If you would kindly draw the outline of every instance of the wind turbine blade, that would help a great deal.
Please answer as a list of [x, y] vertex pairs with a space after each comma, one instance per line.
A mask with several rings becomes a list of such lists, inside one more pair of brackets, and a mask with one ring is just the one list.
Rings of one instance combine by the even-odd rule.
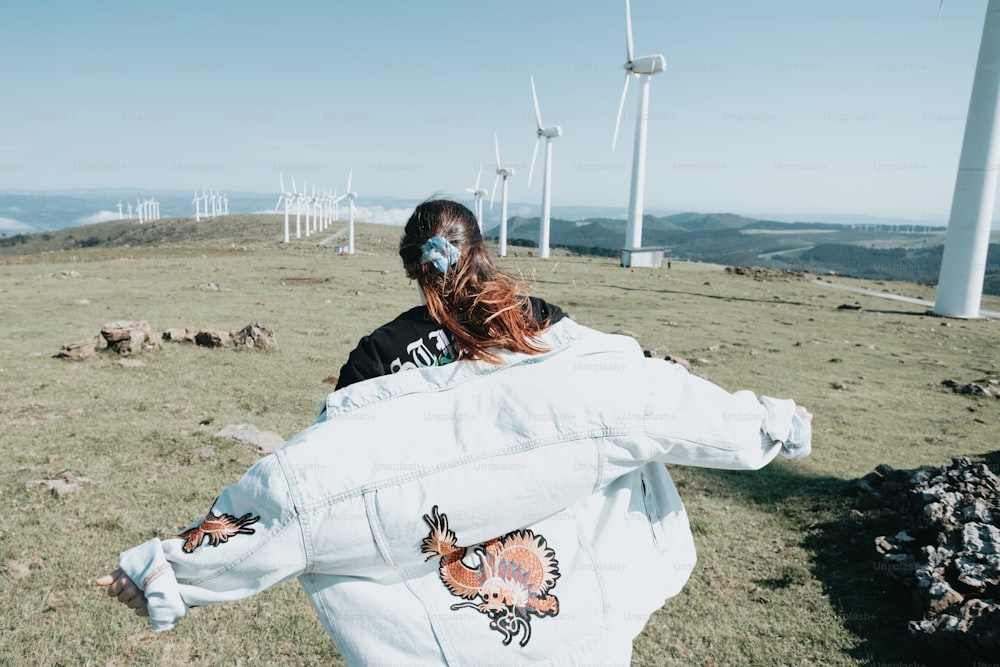
[[543, 127], [541, 115], [535, 87], [533, 78], [533, 74], [531, 77], [531, 85], [535, 112], [538, 130], [542, 130]]
[[629, 0], [626, 0], [626, 40], [627, 62], [632, 62], [633, 58], [633, 40], [631, 19], [630, 4]]
[[293, 186], [292, 191], [293, 193], [298, 194], [298, 193], [294, 178], [294, 174], [292, 177], [292, 182]]
[[945, 0], [941, 0], [937, 14], [936, 21], [939, 21], [942, 12], [944, 1]]
[[[495, 136], [495, 145], [496, 161], [497, 169], [498, 171], [501, 167], [500, 155], [499, 151], [498, 136], [496, 130], [494, 134]], [[495, 191], [495, 186], [494, 189]]]
[[495, 179], [493, 188], [491, 194], [490, 207], [491, 212], [492, 210], [498, 183], [500, 176], [498, 172]]
[[620, 127], [620, 123], [627, 94], [629, 85], [629, 81], [631, 77], [630, 73], [626, 72], [622, 95], [620, 101], [615, 126], [612, 146], [612, 150], [615, 150], [618, 135]]
[[482, 171], [482, 167], [480, 165], [479, 170], [477, 176], [477, 180], [475, 185], [475, 189], [479, 191]]
[[539, 134], [536, 138], [536, 142], [534, 148], [529, 171], [528, 188], [531, 184], [533, 175], [533, 171], [538, 150], [539, 144], [541, 137]]
[[353, 168], [349, 168], [349, 177], [347, 185], [347, 192], [350, 193], [351, 191], [351, 185], [353, 172]]
[[285, 189], [283, 183], [283, 173], [279, 171], [279, 176], [281, 187], [281, 192], [284, 193]]

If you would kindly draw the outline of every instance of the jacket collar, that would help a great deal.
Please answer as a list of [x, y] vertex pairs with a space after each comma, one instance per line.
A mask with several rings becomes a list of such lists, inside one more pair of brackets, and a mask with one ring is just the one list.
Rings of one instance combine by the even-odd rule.
[[351, 411], [383, 400], [410, 393], [439, 391], [455, 387], [474, 379], [500, 372], [519, 365], [539, 363], [561, 353], [582, 336], [583, 328], [567, 317], [550, 326], [539, 337], [549, 349], [547, 353], [533, 355], [500, 350], [501, 363], [495, 364], [479, 360], [420, 368], [374, 378], [352, 384], [328, 395], [318, 421], [326, 420], [338, 414]]

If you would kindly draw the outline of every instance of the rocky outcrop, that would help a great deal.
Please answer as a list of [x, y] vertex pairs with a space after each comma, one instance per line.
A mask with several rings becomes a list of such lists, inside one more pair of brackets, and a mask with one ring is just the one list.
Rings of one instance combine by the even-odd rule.
[[858, 486], [864, 491], [882, 496], [884, 504], [898, 508], [900, 524], [897, 534], [876, 537], [875, 547], [881, 559], [879, 569], [892, 579], [915, 591], [922, 616], [909, 622], [910, 633], [924, 639], [939, 655], [948, 656], [950, 664], [974, 664], [1000, 655], [1000, 480], [986, 464], [973, 464], [967, 457], [955, 457], [950, 466], [938, 468], [925, 467], [913, 470], [897, 470], [883, 464], [859, 481]]
[[101, 336], [106, 340], [108, 348], [123, 356], [129, 356], [139, 354], [144, 351], [152, 351], [159, 348], [161, 341], [160, 335], [153, 333], [148, 322], [141, 320], [139, 321], [117, 321], [104, 324], [101, 330]]

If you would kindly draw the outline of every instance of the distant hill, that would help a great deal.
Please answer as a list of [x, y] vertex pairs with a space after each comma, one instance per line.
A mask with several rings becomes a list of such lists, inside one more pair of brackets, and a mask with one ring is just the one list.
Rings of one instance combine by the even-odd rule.
[[[847, 276], [933, 284], [937, 281], [943, 247], [944, 229], [914, 225], [843, 225], [819, 222], [784, 222], [757, 219], [729, 213], [709, 214], [686, 212], [661, 217], [645, 216], [643, 224], [643, 246], [666, 246], [668, 257], [734, 265], [752, 265], [812, 272], [818, 274], [835, 273]], [[604, 218], [571, 221], [553, 218], [550, 222], [550, 245], [583, 254], [617, 256], [624, 243], [626, 221]], [[509, 219], [508, 237], [512, 245], [537, 247], [540, 218], [519, 216]], [[984, 293], [1000, 295], [1000, 244], [990, 244]], [[497, 236], [496, 227], [485, 231], [488, 236]]]
[[[643, 228], [643, 246], [664, 246], [668, 257], [738, 266], [759, 266], [824, 274], [834, 272], [845, 276], [935, 284], [943, 251], [944, 231], [917, 233], [894, 228], [875, 228], [804, 222], [783, 223], [727, 214], [682, 213], [661, 217], [646, 216]], [[198, 244], [207, 248], [220, 249], [278, 243], [282, 215], [248, 214], [222, 217], [197, 223], [191, 218], [171, 218], [143, 224], [118, 220], [38, 233], [23, 233], [0, 236], [0, 255], [22, 255], [100, 246], [169, 248], [175, 246]], [[576, 221], [554, 218], [550, 224], [550, 245], [581, 254], [617, 257], [624, 242], [625, 221], [606, 218], [596, 218]], [[537, 247], [539, 217], [511, 217], [507, 236], [512, 246]], [[990, 244], [983, 292], [1000, 296], [1000, 244]], [[484, 235], [495, 238], [498, 229], [491, 228]]]

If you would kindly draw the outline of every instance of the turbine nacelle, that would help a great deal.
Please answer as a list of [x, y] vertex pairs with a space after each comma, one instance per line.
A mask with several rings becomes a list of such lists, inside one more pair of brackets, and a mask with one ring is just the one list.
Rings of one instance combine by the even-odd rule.
[[537, 134], [539, 138], [557, 138], [562, 136], [562, 130], [560, 126], [556, 125], [554, 126], [542, 127], [538, 127]]
[[627, 72], [638, 75], [653, 75], [665, 71], [666, 67], [666, 62], [665, 57], [661, 54], [645, 56], [628, 61], [623, 66]]

